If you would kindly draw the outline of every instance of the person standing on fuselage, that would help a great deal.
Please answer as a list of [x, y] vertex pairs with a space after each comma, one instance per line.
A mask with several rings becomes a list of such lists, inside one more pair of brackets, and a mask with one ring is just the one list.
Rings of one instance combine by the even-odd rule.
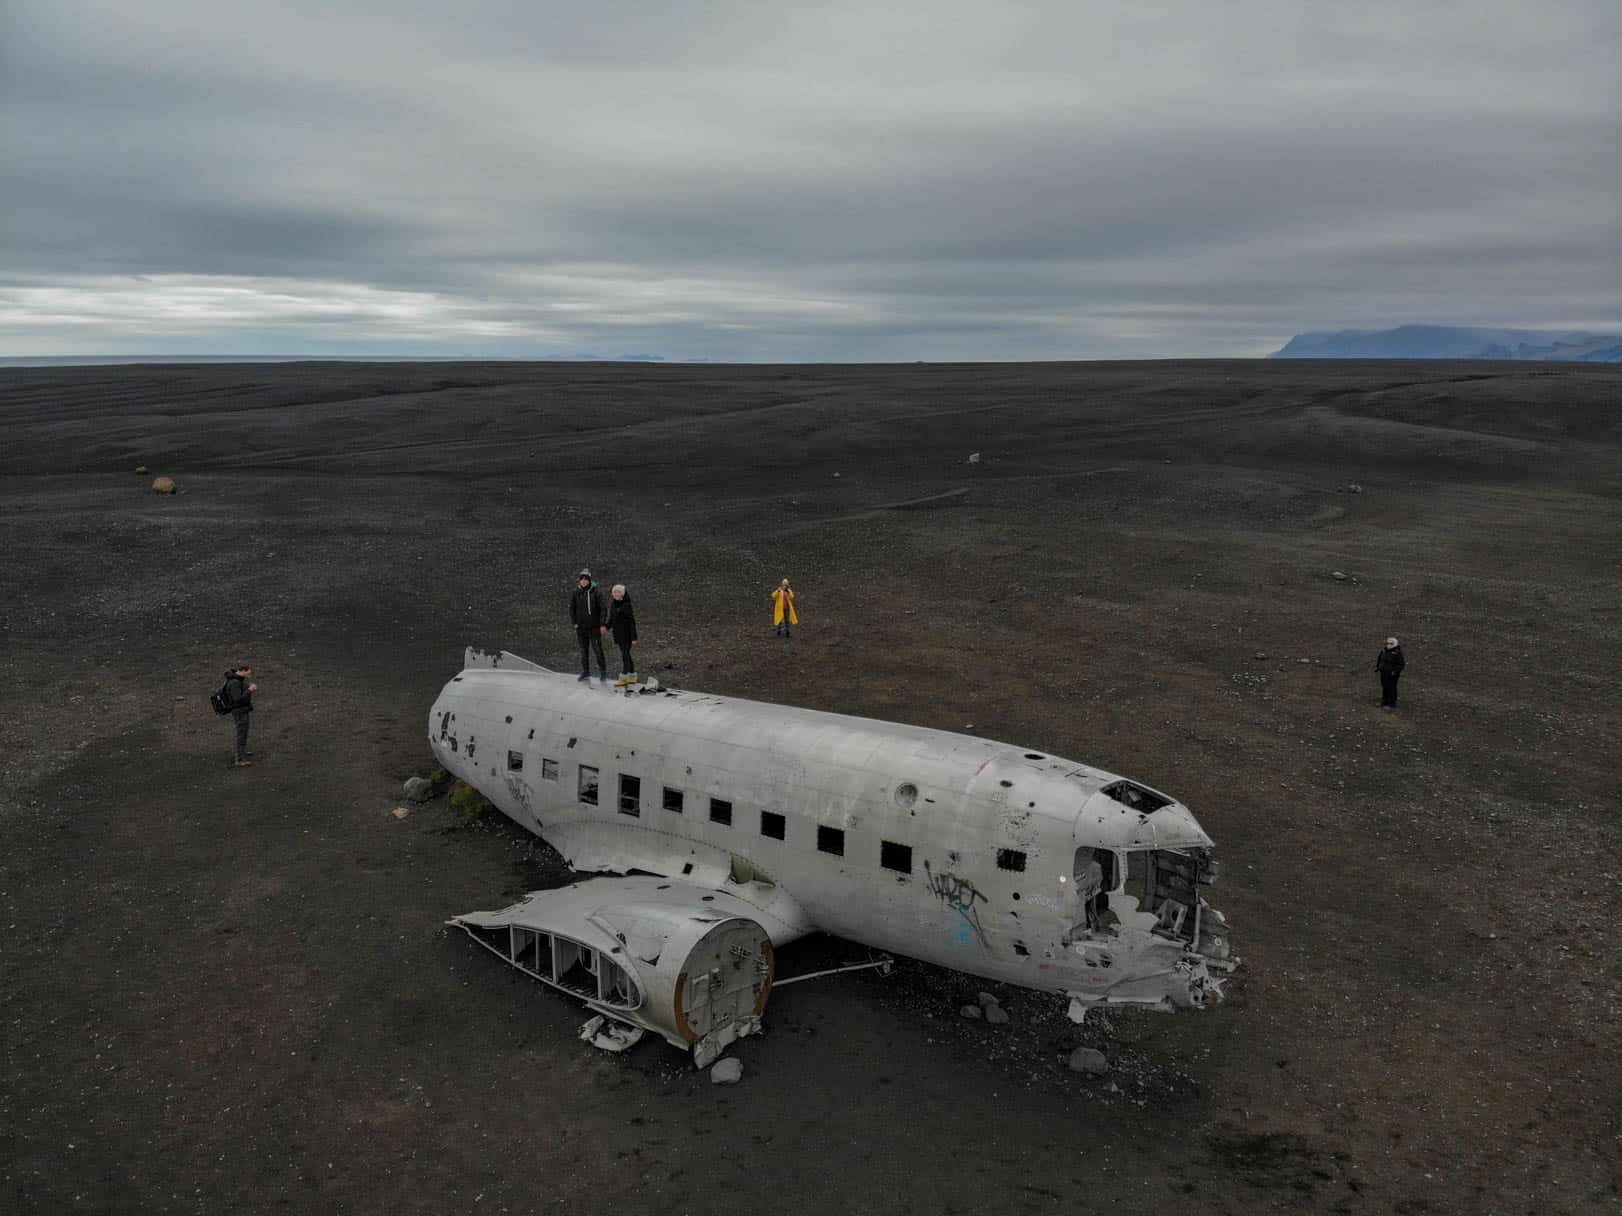
[[582, 670], [578, 678], [582, 683], [590, 679], [590, 656], [594, 650], [601, 681], [606, 682], [608, 678], [602, 638], [605, 628], [606, 609], [601, 592], [593, 580], [590, 569], [582, 569], [577, 577], [577, 588], [571, 597], [570, 616], [577, 635]]
[[620, 652], [622, 664], [622, 674], [618, 683], [623, 684], [635, 683], [637, 679], [636, 664], [632, 652], [638, 637], [633, 605], [623, 584], [615, 584], [611, 590], [611, 597], [606, 625]]
[[223, 690], [225, 702], [233, 719], [235, 735], [234, 766], [239, 767], [251, 766], [252, 762], [248, 744], [250, 717], [253, 710], [252, 695], [257, 688], [255, 683], [250, 682], [253, 674], [253, 667], [244, 665], [227, 671]]
[[774, 602], [773, 619], [775, 632], [781, 636], [788, 637], [792, 636], [792, 626], [800, 623], [795, 606], [795, 594], [790, 586], [789, 579], [785, 577], [771, 593]]
[[1381, 683], [1382, 693], [1381, 708], [1391, 710], [1397, 708], [1398, 681], [1405, 667], [1405, 660], [1398, 638], [1388, 636], [1384, 647], [1377, 656], [1376, 667]]

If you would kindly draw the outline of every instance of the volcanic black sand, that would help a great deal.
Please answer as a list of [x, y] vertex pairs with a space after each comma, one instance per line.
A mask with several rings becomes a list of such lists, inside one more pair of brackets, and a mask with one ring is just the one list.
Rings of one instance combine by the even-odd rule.
[[[1622, 367], [1568, 365], [1241, 362], [1019, 366], [779, 367], [463, 364], [114, 367], [1, 371], [0, 972], [0, 1210], [183, 1212], [1558, 1212], [1613, 1211], [1622, 1199], [1622, 987], [1615, 908], [1621, 891]], [[396, 819], [401, 779], [427, 770], [426, 709], [471, 642], [570, 667], [564, 599], [580, 564], [634, 588], [646, 672], [676, 685], [974, 732], [1130, 774], [1183, 797], [1217, 841], [1226, 868], [1211, 900], [1228, 915], [1244, 966], [1221, 1007], [1172, 1017], [1113, 1013], [1073, 1028], [1056, 998], [1003, 989], [1007, 1028], [959, 1018], [980, 984], [915, 964], [784, 988], [770, 1001], [767, 1035], [740, 1045], [744, 1081], [724, 1089], [651, 1037], [622, 1058], [579, 1043], [580, 1006], [511, 972], [442, 921], [565, 878], [552, 851], [497, 817], [467, 820], [441, 799]], [[257, 667], [256, 766], [238, 771], [206, 697], [234, 661]], [[1401, 636], [1410, 662], [1398, 713], [1381, 713], [1373, 661], [1386, 634]], [[817, 938], [782, 952], [783, 974], [866, 956], [858, 945]], [[767, 592], [793, 577], [805, 622], [790, 644], [771, 636]], [[1108, 1077], [1069, 1074], [1065, 1054], [1084, 1043], [1109, 1054]]]

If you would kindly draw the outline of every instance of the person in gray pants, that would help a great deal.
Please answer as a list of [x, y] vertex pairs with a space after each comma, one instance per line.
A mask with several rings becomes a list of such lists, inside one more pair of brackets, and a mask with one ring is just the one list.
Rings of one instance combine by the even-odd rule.
[[244, 665], [232, 669], [227, 673], [224, 688], [224, 698], [234, 721], [235, 735], [235, 767], [251, 766], [252, 762], [248, 744], [250, 717], [253, 710], [252, 695], [257, 688], [257, 684], [251, 682], [253, 667]]

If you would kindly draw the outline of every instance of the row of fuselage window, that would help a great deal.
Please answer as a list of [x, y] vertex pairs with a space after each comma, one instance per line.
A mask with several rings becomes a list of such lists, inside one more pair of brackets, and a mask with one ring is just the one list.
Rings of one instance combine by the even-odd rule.
[[[641, 778], [622, 772], [619, 776], [618, 812], [633, 817], [640, 817], [642, 804]], [[880, 866], [905, 874], [912, 873], [912, 849], [910, 845], [881, 840]], [[597, 767], [578, 765], [577, 795], [580, 802], [592, 806], [600, 806], [600, 773]], [[845, 853], [845, 831], [840, 828], [817, 824], [817, 850], [830, 855], [843, 857]], [[760, 814], [760, 835], [780, 841], [786, 840], [787, 820], [782, 813], [762, 810]], [[733, 805], [731, 801], [711, 796], [708, 800], [710, 822], [729, 827], [733, 825]], [[997, 849], [997, 864], [1000, 869], [1018, 872], [1025, 870], [1026, 855], [1020, 850]], [[685, 812], [685, 790], [666, 786], [662, 790], [661, 807], [666, 811], [681, 814]], [[541, 775], [544, 780], [560, 781], [558, 761], [543, 758]], [[511, 772], [523, 769], [523, 755], [518, 752], [508, 752], [508, 767]]]

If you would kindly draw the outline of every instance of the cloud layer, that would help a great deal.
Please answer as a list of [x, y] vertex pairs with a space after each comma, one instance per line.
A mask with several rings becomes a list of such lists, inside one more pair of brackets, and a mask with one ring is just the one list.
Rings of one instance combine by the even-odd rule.
[[9, 184], [0, 230], [0, 353], [384, 353], [540, 356], [640, 352], [713, 359], [1010, 359], [1262, 354], [1298, 330], [1420, 322], [1622, 329], [1622, 165], [1615, 114], [1622, 112], [1622, 9], [1610, 0], [1417, 6], [1403, 3], [918, 4], [383, 3], [366, 0], [284, 5], [193, 0], [62, 4], [14, 0], [0, 8], [0, 158]]

